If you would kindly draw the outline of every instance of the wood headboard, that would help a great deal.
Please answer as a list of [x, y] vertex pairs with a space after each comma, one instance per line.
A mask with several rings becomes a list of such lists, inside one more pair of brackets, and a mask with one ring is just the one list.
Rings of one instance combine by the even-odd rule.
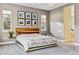
[[37, 27], [33, 28], [35, 27], [31, 28], [16, 28], [16, 35], [23, 34], [28, 34], [35, 33], [39, 33], [39, 28], [35, 28]]

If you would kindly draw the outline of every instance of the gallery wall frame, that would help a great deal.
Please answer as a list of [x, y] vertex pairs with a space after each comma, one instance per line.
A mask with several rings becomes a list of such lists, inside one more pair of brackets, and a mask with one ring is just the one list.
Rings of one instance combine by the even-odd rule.
[[31, 22], [32, 24], [31, 20], [25, 20], [25, 25], [27, 26], [31, 26], [32, 25]]
[[25, 24], [25, 20], [23, 19], [18, 19], [17, 21], [17, 25], [20, 26], [24, 26]]
[[22, 11], [18, 11], [17, 14], [17, 19], [18, 17], [17, 24], [17, 25], [22, 26], [37, 26], [38, 24], [38, 14], [36, 13], [28, 12]]
[[32, 19], [38, 19], [38, 14], [36, 13], [32, 13]]
[[32, 20], [32, 24], [33, 26], [37, 26], [38, 25], [38, 21], [36, 20]]
[[24, 19], [25, 17], [25, 12], [23, 11], [18, 11], [17, 14], [17, 18], [20, 19]]
[[25, 12], [25, 18], [28, 19], [32, 19], [32, 15], [30, 14], [33, 14], [29, 12]]

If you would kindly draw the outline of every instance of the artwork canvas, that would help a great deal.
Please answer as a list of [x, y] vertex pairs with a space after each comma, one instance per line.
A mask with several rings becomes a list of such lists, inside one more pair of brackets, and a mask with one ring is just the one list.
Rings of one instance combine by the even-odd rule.
[[37, 19], [37, 14], [36, 13], [32, 13], [32, 19]]
[[27, 19], [31, 19], [31, 13], [27, 13], [26, 11], [26, 17]]
[[32, 24], [33, 26], [37, 26], [37, 20], [32, 20]]
[[24, 25], [25, 23], [24, 19], [18, 19], [18, 25]]
[[24, 12], [23, 11], [19, 11], [18, 14], [18, 18], [24, 18]]
[[26, 25], [30, 25], [31, 27], [31, 20], [26, 20]]

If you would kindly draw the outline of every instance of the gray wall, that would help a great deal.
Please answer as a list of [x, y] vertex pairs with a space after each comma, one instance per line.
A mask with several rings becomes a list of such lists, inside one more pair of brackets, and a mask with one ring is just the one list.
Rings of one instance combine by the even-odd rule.
[[[47, 16], [47, 22], [48, 25], [49, 16], [48, 12], [49, 13], [50, 12], [43, 10], [37, 9], [28, 7], [22, 6], [12, 4], [8, 4], [4, 3], [6, 4], [0, 4], [0, 15], [0, 19], [2, 19], [1, 15], [2, 11], [1, 10], [5, 10], [5, 9], [13, 11], [12, 12], [12, 30], [15, 30], [16, 27], [22, 27], [20, 28], [24, 27], [22, 28], [27, 27], [36, 27], [34, 26], [17, 26], [17, 11], [23, 11], [35, 13], [38, 13], [38, 27], [40, 27], [41, 14], [43, 14]], [[40, 32], [44, 34], [49, 33], [49, 28], [48, 27], [50, 26], [47, 25], [47, 31], [43, 32]]]
[[50, 11], [49, 14], [50, 21], [58, 21], [63, 22], [63, 8], [61, 6], [60, 8], [56, 8], [56, 9]]
[[[0, 14], [0, 43], [2, 40], [2, 24], [1, 17], [1, 13]], [[1, 12], [1, 8], [0, 8], [0, 12]], [[1, 7], [1, 4], [0, 6]]]
[[76, 38], [76, 42], [79, 43], [79, 3], [74, 4], [75, 6], [75, 12], [74, 10], [75, 16], [75, 28]]
[[75, 25], [78, 26], [79, 26], [79, 3], [75, 3], [74, 6], [75, 4], [75, 12], [74, 10], [75, 16]]
[[[2, 20], [1, 14], [2, 16], [2, 10], [7, 9], [7, 10], [11, 10], [12, 12], [12, 26], [13, 24], [12, 28], [14, 31], [16, 27], [29, 27], [27, 26], [17, 26], [16, 21], [17, 23], [17, 11], [22, 11], [31, 12], [38, 13], [38, 27], [40, 27], [40, 18], [41, 20], [40, 16], [41, 14], [45, 14], [47, 17], [47, 31], [41, 33], [45, 34], [50, 32], [50, 22], [51, 21], [58, 21], [63, 22], [63, 9], [65, 6], [58, 8], [55, 9], [48, 12], [48, 11], [38, 9], [32, 8], [21, 6], [16, 5], [12, 4], [0, 4], [0, 20]], [[79, 38], [79, 34], [78, 36], [79, 30], [79, 4], [74, 4], [75, 6], [75, 21], [76, 35], [76, 39], [77, 39]], [[34, 26], [29, 26], [32, 27]], [[77, 40], [75, 40], [77, 41], [79, 40]], [[50, 21], [49, 21], [49, 20], [50, 20]]]
[[[50, 21], [59, 21], [63, 22], [63, 9], [65, 6], [62, 7], [58, 8], [57, 8], [53, 10], [52, 9], [49, 13], [49, 17]], [[75, 3], [77, 4], [74, 4], [74, 19], [75, 31], [76, 38], [75, 39], [77, 40], [75, 40], [78, 44], [79, 42], [79, 3]], [[66, 7], [67, 6], [69, 5], [66, 5]], [[70, 5], [72, 4], [68, 4]]]

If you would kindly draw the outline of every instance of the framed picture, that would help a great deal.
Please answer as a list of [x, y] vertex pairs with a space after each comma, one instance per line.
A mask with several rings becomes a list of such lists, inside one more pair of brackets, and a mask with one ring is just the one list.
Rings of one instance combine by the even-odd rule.
[[32, 19], [37, 19], [38, 18], [37, 13], [32, 13]]
[[23, 26], [25, 25], [25, 20], [23, 19], [18, 19], [18, 23], [17, 21], [18, 25]]
[[24, 18], [25, 13], [23, 11], [19, 11], [18, 14], [18, 18]]
[[27, 19], [31, 19], [31, 13], [27, 13], [26, 11], [26, 17]]
[[31, 26], [31, 20], [26, 20], [26, 25]]
[[38, 22], [37, 24], [37, 20], [32, 20], [32, 24], [33, 26], [37, 26]]

